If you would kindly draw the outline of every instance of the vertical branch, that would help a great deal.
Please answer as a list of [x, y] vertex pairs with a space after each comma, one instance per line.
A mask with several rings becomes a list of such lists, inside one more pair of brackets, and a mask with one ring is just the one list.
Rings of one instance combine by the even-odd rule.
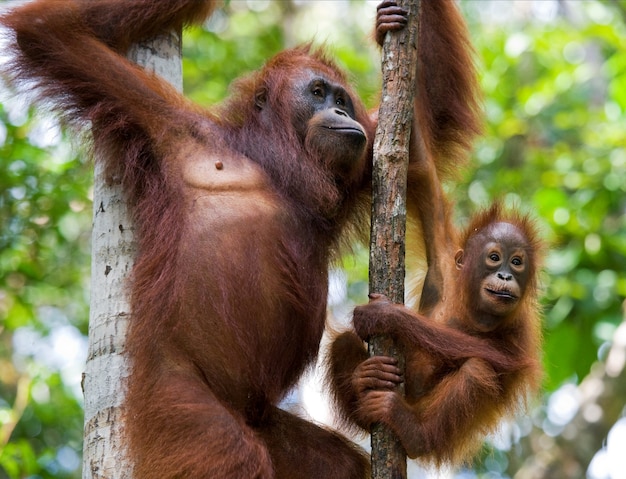
[[[83, 461], [82, 479], [129, 479], [133, 478], [131, 461], [126, 452], [122, 407], [131, 366], [125, 353], [125, 337], [131, 315], [127, 292], [136, 249], [132, 218], [121, 186], [115, 178], [106, 178], [103, 169], [104, 162], [96, 162], [94, 181], [94, 214], [92, 240], [91, 300], [89, 326], [89, 350], [83, 377], [83, 387], [85, 402]], [[131, 60], [160, 75], [182, 91], [181, 32], [174, 32], [133, 46], [128, 55]]]
[[[370, 247], [369, 293], [382, 293], [395, 303], [404, 303], [406, 207], [407, 174], [410, 138], [413, 115], [413, 103], [416, 77], [419, 0], [404, 0], [397, 3], [409, 11], [407, 27], [399, 31], [388, 33], [383, 46], [382, 59], [383, 88], [376, 135], [374, 145], [372, 205], [372, 221]], [[382, 425], [378, 424], [372, 428], [372, 479], [406, 479], [406, 457], [402, 446], [392, 432]], [[369, 342], [370, 355], [386, 355], [398, 358], [400, 366], [404, 370], [404, 358], [399, 357], [399, 353], [392, 340], [386, 337], [374, 337]]]

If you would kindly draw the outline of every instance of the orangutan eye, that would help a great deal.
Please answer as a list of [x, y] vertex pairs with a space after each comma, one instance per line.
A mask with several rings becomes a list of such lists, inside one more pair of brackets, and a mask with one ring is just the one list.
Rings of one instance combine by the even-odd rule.
[[511, 263], [516, 266], [521, 266], [522, 264], [523, 263], [521, 258], [516, 257], [512, 259]]
[[343, 98], [339, 97], [336, 100], [336, 105], [339, 106], [344, 107], [346, 104], [345, 100]]
[[496, 253], [492, 253], [489, 255], [489, 259], [494, 262], [498, 262], [500, 260], [500, 256]]

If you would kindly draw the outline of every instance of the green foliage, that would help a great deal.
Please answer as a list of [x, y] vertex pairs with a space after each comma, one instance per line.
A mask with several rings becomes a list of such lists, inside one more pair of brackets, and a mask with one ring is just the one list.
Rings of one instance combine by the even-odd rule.
[[183, 55], [184, 89], [188, 97], [201, 104], [210, 105], [222, 100], [227, 94], [230, 83], [243, 73], [260, 68], [266, 59], [283, 48], [283, 35], [280, 27], [281, 9], [281, 2], [273, 2], [262, 16], [246, 8], [235, 9], [231, 4], [215, 13], [204, 28], [189, 29], [185, 34]]
[[[46, 120], [33, 121], [16, 99], [6, 101], [0, 111], [0, 193], [0, 370], [0, 477], [78, 478], [82, 437], [82, 404], [68, 384], [80, 382], [80, 368], [70, 379], [68, 366], [57, 361], [58, 348], [49, 341], [63, 332], [74, 333], [74, 338], [86, 334], [88, 314], [86, 300], [88, 296], [89, 250], [91, 203], [88, 197], [91, 180], [90, 166], [70, 154], [66, 142], [62, 142], [54, 123]], [[85, 344], [83, 339], [70, 345]], [[20, 340], [23, 347], [15, 347]]]

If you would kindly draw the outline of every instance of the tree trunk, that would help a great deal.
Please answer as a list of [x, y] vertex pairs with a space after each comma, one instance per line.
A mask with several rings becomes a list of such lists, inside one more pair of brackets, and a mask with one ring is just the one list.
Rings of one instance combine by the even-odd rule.
[[[122, 408], [130, 365], [125, 353], [125, 335], [131, 317], [127, 294], [128, 284], [136, 250], [132, 221], [121, 186], [115, 179], [105, 178], [101, 166], [102, 162], [96, 162], [94, 185], [94, 216], [92, 238], [92, 259], [91, 304], [89, 327], [89, 348], [83, 381], [85, 420], [84, 424], [83, 479], [130, 479], [132, 475], [132, 464], [127, 456], [124, 441]], [[169, 34], [133, 47], [129, 53], [129, 58], [148, 69], [153, 70], [182, 91], [181, 34]], [[107, 68], [103, 64], [97, 68]]]
[[[407, 27], [400, 31], [387, 34], [383, 47], [382, 60], [383, 86], [382, 97], [374, 146], [372, 208], [372, 224], [370, 246], [369, 293], [382, 293], [395, 303], [404, 303], [406, 208], [406, 196], [408, 157], [412, 122], [417, 59], [417, 37], [419, 0], [405, 0], [397, 3], [409, 11], [409, 21]], [[405, 452], [395, 436], [386, 428], [377, 423], [371, 430], [372, 460], [372, 479], [402, 479], [407, 477]], [[404, 370], [404, 358], [399, 357], [398, 352], [390, 338], [376, 337], [369, 342], [370, 355], [387, 355], [399, 358], [400, 367]]]

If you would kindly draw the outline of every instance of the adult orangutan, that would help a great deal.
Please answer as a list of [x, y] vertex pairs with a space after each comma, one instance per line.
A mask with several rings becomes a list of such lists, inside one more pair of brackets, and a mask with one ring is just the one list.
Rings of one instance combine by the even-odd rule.
[[[128, 441], [136, 478], [364, 478], [369, 468], [367, 459], [346, 439], [279, 409], [276, 405], [316, 357], [325, 321], [328, 266], [350, 232], [359, 232], [367, 222], [370, 161], [376, 114], [369, 115], [338, 67], [323, 51], [306, 46], [279, 53], [260, 70], [235, 82], [231, 97], [207, 112], [192, 105], [160, 79], [129, 62], [124, 55], [132, 43], [184, 25], [202, 23], [216, 6], [214, 1], [191, 0], [35, 0], [4, 15], [0, 21], [12, 34], [11, 74], [16, 85], [37, 90], [41, 102], [52, 105], [70, 126], [91, 130], [94, 149], [105, 162], [108, 175], [121, 177], [134, 218], [139, 246], [131, 288], [132, 319], [126, 345], [133, 365], [125, 407]], [[415, 108], [421, 132], [441, 171], [459, 160], [477, 131], [475, 74], [465, 26], [453, 2], [423, 2], [419, 65], [422, 75]], [[405, 13], [392, 2], [384, 2], [377, 12], [377, 39], [405, 24]]]
[[[419, 206], [418, 214], [426, 249], [428, 269], [419, 305], [419, 313], [388, 301], [383, 295], [372, 295], [370, 304], [355, 308], [353, 320], [355, 331], [342, 333], [333, 342], [328, 362], [331, 388], [344, 423], [366, 429], [381, 421], [394, 431], [409, 456], [431, 464], [456, 464], [471, 459], [487, 433], [494, 431], [503, 416], [514, 412], [523, 404], [528, 392], [536, 389], [540, 380], [540, 319], [537, 303], [538, 291], [537, 286], [542, 245], [533, 222], [527, 217], [514, 212], [506, 212], [499, 203], [472, 218], [464, 233], [460, 235], [451, 223], [451, 206], [446, 202], [434, 158], [423, 145], [416, 141], [412, 146], [411, 180], [422, 186], [408, 193]], [[362, 342], [379, 335], [390, 335], [395, 339], [406, 360], [404, 375], [394, 358], [383, 356], [369, 357]], [[406, 395], [400, 395], [395, 388], [403, 381]]]

